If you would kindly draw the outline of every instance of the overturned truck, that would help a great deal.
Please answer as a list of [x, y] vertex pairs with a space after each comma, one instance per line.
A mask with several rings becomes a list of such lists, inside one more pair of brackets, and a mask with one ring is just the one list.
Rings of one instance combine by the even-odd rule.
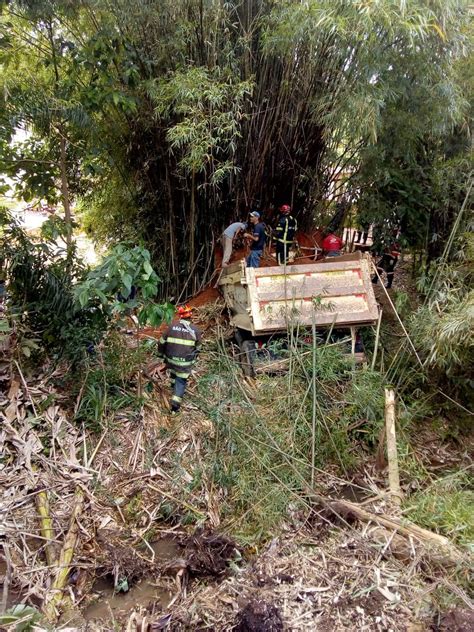
[[240, 349], [244, 374], [251, 375], [278, 365], [278, 359], [268, 349], [267, 342], [287, 334], [290, 327], [296, 327], [300, 330], [315, 326], [318, 330], [331, 328], [331, 332], [345, 332], [351, 339], [351, 353], [356, 361], [362, 361], [364, 356], [358, 340], [357, 330], [361, 327], [375, 324], [378, 319], [378, 309], [371, 281], [371, 263], [368, 255], [358, 252], [307, 264], [303, 264], [257, 268], [247, 268], [243, 261], [231, 265], [222, 272], [219, 282], [230, 316], [231, 323], [235, 328], [235, 338]]

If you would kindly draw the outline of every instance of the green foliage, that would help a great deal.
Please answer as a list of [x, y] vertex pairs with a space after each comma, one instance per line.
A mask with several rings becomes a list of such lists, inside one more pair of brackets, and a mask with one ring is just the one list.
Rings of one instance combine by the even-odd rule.
[[120, 337], [112, 332], [108, 335], [90, 358], [83, 364], [82, 372], [85, 376], [84, 380], [77, 382], [76, 387], [77, 393], [80, 397], [75, 419], [82, 423], [95, 432], [99, 432], [112, 423], [115, 415], [119, 411], [131, 413], [137, 410], [141, 403], [136, 390], [137, 375], [146, 357], [146, 351], [143, 347], [133, 348], [127, 348]]
[[171, 76], [161, 80], [156, 87], [147, 86], [155, 104], [155, 111], [161, 120], [173, 120], [177, 115], [179, 122], [168, 128], [167, 137], [171, 149], [181, 154], [180, 165], [184, 170], [193, 173], [210, 169], [210, 185], [220, 184], [236, 168], [232, 160], [237, 148], [237, 144], [241, 136], [240, 125], [243, 115], [244, 99], [252, 93], [252, 81], [241, 81], [228, 70], [223, 71], [217, 67], [211, 71], [206, 68], [194, 68], [177, 71]]
[[429, 375], [431, 385], [442, 389], [448, 395], [472, 409], [472, 369], [474, 365], [474, 293], [472, 288], [474, 253], [474, 237], [473, 232], [461, 232], [454, 241], [451, 251], [428, 270], [419, 280], [419, 287], [426, 292], [426, 301], [411, 317], [408, 322], [411, 335], [424, 360], [424, 364]]
[[162, 305], [155, 304], [153, 300], [157, 294], [160, 280], [150, 264], [150, 252], [139, 245], [129, 249], [125, 245], [121, 244], [111, 250], [100, 265], [90, 271], [84, 281], [76, 286], [74, 291], [78, 303], [82, 309], [91, 304], [99, 304], [106, 314], [123, 314], [131, 310], [136, 310], [139, 323], [144, 324], [148, 322], [154, 326], [158, 326], [165, 320], [170, 321], [174, 313], [174, 307], [169, 303]]
[[[20, 331], [30, 332], [28, 336], [39, 342], [43, 350], [78, 360], [85, 354], [87, 346], [99, 339], [106, 325], [103, 314], [92, 306], [78, 311], [73, 296], [73, 284], [84, 276], [85, 269], [73, 250], [66, 253], [63, 247], [59, 247], [55, 239], [64, 234], [64, 224], [61, 220], [53, 219], [45, 227], [45, 240], [36, 241], [28, 236], [6, 210], [0, 210], [0, 255], [4, 265], [4, 272], [7, 281], [8, 315]], [[33, 347], [24, 341], [23, 347], [30, 348], [29, 356], [32, 350], [39, 351], [38, 347]]]
[[[344, 356], [340, 345], [318, 344], [316, 351], [315, 376], [316, 380], [315, 403], [312, 394], [313, 363], [306, 344], [295, 339], [288, 349], [289, 371], [282, 375], [259, 375], [254, 392], [242, 385], [240, 371], [224, 353], [218, 351], [199, 383], [198, 405], [209, 415], [215, 425], [215, 437], [208, 442], [209, 460], [201, 464], [200, 480], [212, 481], [215, 486], [224, 489], [221, 516], [240, 537], [251, 542], [267, 537], [288, 514], [289, 504], [296, 510], [304, 505], [306, 492], [311, 483], [312, 442], [315, 441], [315, 466], [321, 469], [340, 470], [343, 475], [358, 462], [361, 447], [373, 445], [383, 423], [384, 396], [382, 376], [367, 369], [353, 368], [350, 359]], [[316, 410], [314, 438], [312, 432], [313, 402]], [[238, 522], [233, 520], [236, 515], [241, 517]]]
[[137, 220], [137, 214], [136, 201], [131, 190], [123, 187], [121, 178], [108, 175], [105, 179], [97, 177], [95, 185], [91, 190], [85, 191], [78, 205], [78, 210], [81, 226], [88, 237], [98, 243], [112, 245], [119, 242], [140, 243], [144, 241], [146, 235], [142, 225]]
[[472, 475], [467, 470], [446, 476], [435, 481], [425, 489], [412, 495], [406, 502], [407, 506], [404, 512], [414, 523], [446, 536], [455, 542], [472, 550], [474, 545], [474, 489]]
[[10, 626], [7, 628], [13, 630], [16, 632], [29, 632], [36, 628], [36, 624], [42, 620], [42, 615], [36, 608], [22, 604], [19, 604], [9, 609], [4, 614], [0, 615], [0, 625], [5, 626]]
[[[20, 195], [58, 199], [58, 179], [65, 169], [71, 194], [82, 199], [87, 229], [102, 241], [145, 240], [166, 281], [158, 287], [162, 296], [177, 294], [190, 273], [196, 278], [206, 273], [212, 249], [211, 233], [217, 235], [227, 222], [257, 203], [265, 209], [288, 199], [296, 206], [301, 226], [312, 223], [314, 206], [326, 208], [328, 194], [343, 176], [361, 199], [359, 210], [377, 221], [402, 222], [408, 243], [416, 245], [439, 242], [452, 222], [452, 211], [439, 213], [441, 194], [426, 196], [436, 179], [432, 166], [443, 168], [446, 158], [466, 154], [464, 117], [473, 73], [466, 62], [469, 44], [468, 11], [461, 0], [357, 3], [349, 0], [329, 0], [235, 3], [159, 0], [143, 3], [61, 0], [41, 3], [9, 2], [1, 13], [0, 171], [13, 179]], [[29, 132], [20, 140], [14, 135], [18, 127]]]

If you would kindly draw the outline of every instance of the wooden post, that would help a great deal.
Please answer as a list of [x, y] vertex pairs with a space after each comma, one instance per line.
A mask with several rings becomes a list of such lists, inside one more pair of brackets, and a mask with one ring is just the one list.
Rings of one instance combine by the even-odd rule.
[[357, 335], [356, 331], [357, 331], [355, 327], [351, 326], [350, 328], [351, 338], [351, 355], [354, 360], [355, 352]]
[[371, 370], [374, 370], [376, 361], [379, 343], [380, 333], [380, 329], [383, 311], [382, 307], [379, 312], [379, 316], [377, 324], [376, 333], [375, 343], [372, 360], [371, 366]]
[[316, 346], [317, 342], [316, 333], [316, 328], [315, 307], [313, 304], [312, 317], [312, 395], [313, 399], [312, 404], [312, 435], [311, 458], [311, 489], [314, 489], [315, 463], [316, 459], [315, 439], [316, 441]]
[[395, 395], [394, 390], [390, 388], [385, 388], [385, 420], [386, 428], [387, 450], [389, 477], [389, 484], [390, 492], [394, 501], [397, 505], [401, 505], [401, 494], [399, 477], [395, 422]]

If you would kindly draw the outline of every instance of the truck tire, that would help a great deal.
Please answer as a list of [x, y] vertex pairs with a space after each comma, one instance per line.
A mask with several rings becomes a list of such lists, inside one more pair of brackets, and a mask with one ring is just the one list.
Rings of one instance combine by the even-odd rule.
[[255, 377], [255, 372], [253, 364], [253, 359], [255, 347], [255, 342], [251, 340], [244, 340], [239, 346], [241, 354], [240, 357], [240, 361], [243, 373], [245, 377]]
[[243, 342], [249, 339], [248, 336], [248, 332], [243, 332], [245, 331], [238, 329], [240, 328], [236, 328], [234, 335], [235, 340], [240, 349], [243, 343]]

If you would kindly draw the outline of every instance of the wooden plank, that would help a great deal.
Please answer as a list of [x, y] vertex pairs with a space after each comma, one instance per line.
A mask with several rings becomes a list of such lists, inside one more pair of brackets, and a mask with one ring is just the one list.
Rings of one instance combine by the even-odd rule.
[[316, 284], [309, 284], [308, 286], [304, 285], [294, 286], [287, 290], [286, 297], [284, 290], [278, 285], [275, 289], [269, 290], [258, 289], [257, 296], [260, 303], [268, 301], [286, 301], [299, 300], [303, 298], [311, 299], [313, 297], [319, 296], [323, 299], [327, 300], [341, 296], [362, 295], [365, 297], [367, 293], [365, 288], [362, 284], [358, 285], [353, 284], [342, 286], [328, 287], [326, 284], [323, 289]]
[[[360, 269], [363, 260], [357, 260], [355, 261], [328, 262], [322, 263], [300, 264], [286, 266], [286, 276], [288, 277], [293, 275], [309, 273], [321, 273], [341, 270]], [[258, 278], [268, 276], [280, 276], [284, 278], [285, 274], [283, 266], [271, 266], [273, 267], [255, 268], [255, 277]]]
[[[312, 323], [312, 309], [309, 308], [303, 311], [296, 308], [299, 313], [291, 317], [291, 305], [286, 312], [283, 304], [280, 309], [276, 310], [272, 313], [260, 314], [258, 320], [258, 330], [276, 331], [287, 328], [288, 321], [293, 322], [308, 326]], [[316, 324], [319, 326], [331, 326], [333, 322], [337, 325], [347, 324], [372, 323], [374, 322], [370, 313], [366, 308], [359, 311], [338, 311], [336, 306], [335, 311], [316, 312], [315, 317]]]

